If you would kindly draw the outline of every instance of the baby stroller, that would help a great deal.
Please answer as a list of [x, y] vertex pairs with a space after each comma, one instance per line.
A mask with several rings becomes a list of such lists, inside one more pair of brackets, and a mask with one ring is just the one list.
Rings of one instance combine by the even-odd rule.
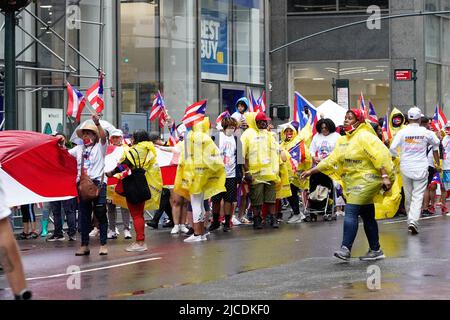
[[305, 210], [305, 221], [308, 222], [317, 221], [317, 216], [322, 215], [324, 221], [329, 221], [336, 220], [336, 215], [334, 211], [334, 194], [335, 190], [333, 182], [328, 176], [322, 173], [318, 173], [311, 176], [310, 181], [310, 192], [308, 198], [307, 204]]

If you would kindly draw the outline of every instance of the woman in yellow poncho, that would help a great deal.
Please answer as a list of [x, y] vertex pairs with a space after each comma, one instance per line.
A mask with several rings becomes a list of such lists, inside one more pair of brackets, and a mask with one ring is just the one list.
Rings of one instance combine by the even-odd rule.
[[223, 161], [220, 155], [219, 149], [207, 133], [210, 127], [209, 119], [207, 117], [193, 125], [192, 130], [187, 135], [183, 143], [183, 147], [180, 156], [174, 188], [174, 192], [191, 201], [193, 217], [193, 222], [194, 234], [183, 241], [188, 242], [195, 242], [207, 240], [204, 227], [205, 211], [203, 204], [204, 199], [208, 199], [215, 195], [226, 191], [225, 186], [226, 175]]
[[[295, 127], [290, 123], [285, 126], [281, 133], [281, 139], [282, 141], [280, 145], [283, 150], [285, 150], [288, 158], [288, 168], [291, 196], [287, 198], [293, 211], [293, 215], [286, 223], [300, 223], [302, 220], [302, 216], [300, 213], [299, 198], [298, 194], [300, 190], [305, 190], [309, 188], [309, 179], [300, 180], [299, 175], [302, 171], [309, 169], [312, 165], [312, 159], [305, 142], [301, 136], [297, 134]], [[290, 151], [295, 155], [295, 159], [292, 159]]]
[[[150, 203], [149, 207], [156, 210], [159, 206], [162, 188], [162, 180], [160, 170], [156, 161], [156, 151], [153, 144], [150, 140], [149, 134], [143, 130], [137, 130], [133, 135], [132, 140], [133, 146], [125, 151], [116, 169], [105, 174], [109, 177], [113, 177], [112, 176], [123, 171], [122, 165], [126, 165], [130, 168], [141, 168], [145, 169], [145, 175], [151, 194], [151, 198], [148, 202]], [[132, 217], [136, 235], [136, 242], [127, 247], [125, 251], [146, 251], [147, 247], [145, 243], [145, 231], [144, 208], [147, 205], [145, 201], [138, 204], [133, 204], [127, 201], [127, 206]]]
[[358, 108], [347, 111], [344, 123], [346, 134], [338, 139], [334, 151], [314, 168], [303, 173], [300, 177], [305, 178], [317, 172], [322, 172], [331, 176], [335, 174], [341, 176], [342, 184], [347, 201], [345, 211], [343, 241], [340, 249], [334, 253], [335, 257], [347, 261], [351, 258], [351, 251], [358, 229], [358, 215], [362, 217], [365, 231], [369, 244], [370, 249], [365, 256], [360, 257], [361, 260], [370, 261], [384, 258], [384, 254], [380, 247], [377, 223], [375, 217], [374, 199], [380, 192], [383, 185], [383, 190], [390, 190], [393, 179], [393, 165], [389, 151], [385, 145], [378, 139], [370, 125], [365, 122], [363, 113]]

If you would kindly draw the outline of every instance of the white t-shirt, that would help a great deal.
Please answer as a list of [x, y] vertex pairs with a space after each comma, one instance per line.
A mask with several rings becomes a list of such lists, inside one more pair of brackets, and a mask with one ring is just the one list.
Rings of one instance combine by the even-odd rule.
[[220, 132], [219, 141], [219, 148], [221, 156], [224, 162], [226, 173], [227, 178], [236, 178], [236, 141], [234, 136], [228, 136], [222, 132]]
[[428, 166], [431, 167], [435, 168], [435, 164], [434, 160], [433, 149], [430, 145], [427, 150], [428, 154], [427, 156], [428, 162]]
[[230, 116], [239, 122], [242, 122], [240, 121], [245, 120], [244, 114], [242, 114], [238, 111], [235, 112]]
[[86, 147], [83, 145], [79, 145], [69, 150], [70, 154], [77, 159], [78, 173], [77, 177], [77, 181], [79, 181], [81, 172], [80, 169], [81, 167], [82, 157], [84, 154], [84, 169], [86, 169], [89, 177], [94, 180], [101, 180], [102, 176], [104, 173], [106, 151], [107, 149], [107, 142], [103, 145], [99, 142], [92, 146]]
[[423, 173], [424, 171], [428, 172], [428, 160], [427, 149], [430, 144], [433, 149], [431, 152], [439, 150], [439, 144], [440, 142], [436, 135], [431, 131], [415, 123], [411, 123], [399, 131], [395, 137], [390, 147], [390, 151], [392, 155], [397, 156], [398, 154], [396, 149], [400, 147], [400, 169], [403, 174], [413, 179], [418, 176], [414, 173]]
[[326, 158], [334, 149], [337, 141], [340, 137], [340, 134], [334, 132], [325, 137], [323, 134], [317, 134], [314, 136], [310, 146], [310, 152], [313, 157], [318, 157], [322, 160]]
[[5, 196], [4, 194], [1, 179], [0, 181], [0, 220], [1, 220], [9, 216], [11, 213], [10, 209], [6, 205]]
[[443, 166], [443, 170], [450, 170], [450, 137], [446, 135], [443, 139], [442, 141], [443, 149], [443, 161], [442, 159]]

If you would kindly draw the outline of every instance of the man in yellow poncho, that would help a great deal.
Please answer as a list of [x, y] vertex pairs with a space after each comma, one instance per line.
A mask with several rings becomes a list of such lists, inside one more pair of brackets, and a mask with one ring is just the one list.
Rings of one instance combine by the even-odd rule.
[[294, 126], [290, 123], [288, 123], [281, 132], [281, 142], [280, 146], [285, 150], [288, 158], [288, 169], [291, 193], [291, 196], [287, 198], [294, 213], [286, 223], [300, 223], [302, 220], [302, 216], [300, 213], [299, 200], [299, 196], [298, 194], [300, 190], [305, 190], [309, 188], [309, 179], [300, 180], [299, 175], [305, 170], [311, 168], [312, 164], [312, 159], [305, 142], [300, 135], [298, 135]]
[[[119, 161], [119, 165], [112, 171], [105, 174], [110, 177], [125, 170], [123, 166], [124, 165], [131, 169], [141, 168], [145, 170], [145, 176], [151, 195], [151, 199], [147, 201], [150, 204], [149, 207], [154, 210], [158, 208], [160, 202], [162, 187], [162, 182], [161, 173], [156, 160], [156, 151], [154, 146], [150, 139], [149, 134], [144, 130], [137, 130], [133, 135], [132, 140], [133, 146], [124, 152], [123, 156]], [[146, 201], [139, 203], [131, 203], [127, 198], [127, 206], [132, 217], [136, 235], [136, 242], [127, 247], [125, 251], [146, 251], [147, 247], [145, 243], [145, 229], [144, 210]]]
[[303, 173], [300, 177], [305, 178], [317, 172], [322, 172], [331, 176], [336, 175], [342, 179], [342, 184], [347, 201], [345, 208], [344, 229], [343, 239], [341, 249], [333, 253], [335, 257], [347, 261], [351, 258], [351, 251], [358, 229], [358, 216], [362, 217], [365, 231], [369, 244], [370, 249], [365, 256], [359, 258], [364, 261], [371, 261], [381, 259], [385, 257], [380, 247], [377, 223], [375, 217], [374, 198], [381, 193], [382, 186], [385, 191], [390, 189], [394, 178], [393, 165], [389, 151], [376, 135], [370, 125], [365, 122], [363, 113], [358, 109], [351, 109], [346, 114], [344, 125], [346, 135], [339, 138], [336, 144], [334, 151], [314, 168]]
[[207, 240], [204, 224], [205, 216], [205, 210], [203, 205], [204, 199], [208, 199], [218, 194], [226, 191], [225, 186], [226, 175], [223, 161], [220, 155], [220, 151], [207, 132], [210, 127], [209, 118], [206, 118], [194, 124], [191, 131], [186, 136], [180, 156], [176, 178], [175, 179], [174, 192], [191, 201], [193, 216], [193, 223], [194, 233], [188, 238], [183, 241], [188, 242], [197, 242]]
[[269, 119], [263, 112], [255, 113], [245, 113], [246, 121], [249, 127], [241, 137], [243, 151], [245, 174], [245, 179], [250, 185], [250, 197], [253, 214], [253, 227], [256, 229], [262, 229], [261, 209], [263, 204], [267, 205], [271, 220], [271, 225], [275, 228], [279, 228], [278, 221], [275, 216], [276, 192], [276, 186], [280, 181], [279, 171], [280, 167], [280, 161], [279, 146], [274, 137], [267, 129]]

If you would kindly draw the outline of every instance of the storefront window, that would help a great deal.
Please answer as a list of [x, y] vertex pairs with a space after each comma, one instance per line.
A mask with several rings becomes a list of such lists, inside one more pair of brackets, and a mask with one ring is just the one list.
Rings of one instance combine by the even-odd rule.
[[220, 109], [219, 90], [219, 84], [210, 82], [202, 82], [201, 87], [201, 99], [206, 99], [208, 104], [206, 112], [210, 119], [213, 124], [218, 114], [224, 111]]
[[436, 105], [440, 101], [439, 98], [439, 66], [431, 63], [427, 63], [426, 66], [426, 109], [427, 113], [433, 113]]
[[263, 0], [244, 1], [245, 0], [235, 0], [233, 9], [234, 21], [234, 58], [235, 72], [234, 81], [247, 83], [260, 84], [264, 84], [264, 4]]
[[172, 0], [172, 1], [160, 1], [160, 36], [161, 40], [160, 47], [161, 82], [164, 98], [170, 115], [178, 122], [182, 119], [186, 107], [195, 102], [197, 87], [197, 79], [196, 72], [197, 68], [196, 37], [197, 24], [194, 18], [196, 15], [196, 7], [195, 0]]
[[152, 98], [149, 92], [157, 92], [159, 88], [159, 64], [158, 51], [159, 43], [157, 29], [158, 31], [159, 19], [157, 14], [158, 6], [154, 4], [145, 2], [124, 2], [121, 3], [121, 48], [120, 75], [122, 90], [123, 90], [121, 108], [122, 112], [133, 112], [131, 113], [149, 112], [152, 102]]
[[362, 93], [367, 104], [371, 101], [378, 115], [381, 116], [385, 113], [390, 103], [390, 89], [389, 78], [390, 70], [388, 61], [360, 61], [362, 62], [340, 63], [335, 62], [323, 63], [312, 63], [296, 64], [291, 66], [292, 88], [294, 89], [290, 93], [291, 103], [293, 106], [293, 97], [294, 91], [298, 91], [315, 106], [317, 107], [329, 99], [333, 99], [333, 79], [349, 79], [350, 103], [350, 107], [357, 107], [360, 94]]
[[380, 9], [389, 9], [389, 1], [387, 0], [380, 0], [376, 1], [370, 0], [338, 0], [339, 4], [339, 11], [366, 11], [369, 6], [373, 6], [374, 5], [380, 7]]
[[450, 113], [450, 88], [448, 84], [450, 83], [450, 66], [442, 66], [442, 77], [441, 86], [442, 98], [441, 100], [444, 114], [449, 115]]

